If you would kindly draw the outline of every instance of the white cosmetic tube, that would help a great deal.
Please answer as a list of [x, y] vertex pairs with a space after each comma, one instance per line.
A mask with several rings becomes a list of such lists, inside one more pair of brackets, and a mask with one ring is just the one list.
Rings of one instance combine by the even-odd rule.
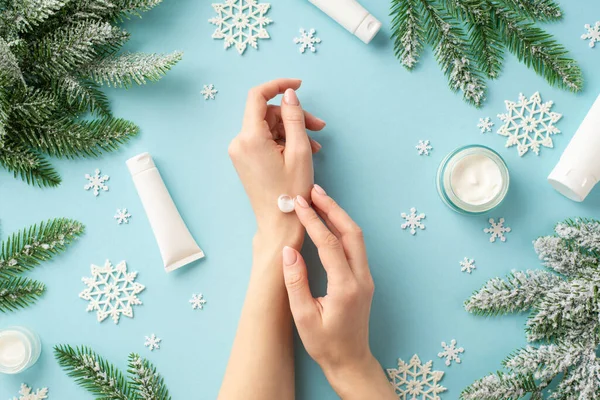
[[558, 163], [548, 177], [549, 183], [559, 192], [570, 199], [578, 202], [582, 202], [600, 179], [600, 97], [599, 95], [562, 155]]
[[341, 25], [351, 33], [361, 39], [363, 42], [368, 44], [379, 31], [382, 25], [380, 21], [373, 16], [355, 0], [308, 0]]
[[194, 261], [203, 258], [204, 254], [191, 235], [180, 215], [149, 153], [143, 153], [129, 159], [126, 163], [128, 167], [159, 247], [166, 271], [170, 272]]

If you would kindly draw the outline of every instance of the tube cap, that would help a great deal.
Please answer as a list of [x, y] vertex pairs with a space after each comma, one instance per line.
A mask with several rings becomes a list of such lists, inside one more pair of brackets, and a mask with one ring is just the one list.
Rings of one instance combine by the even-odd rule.
[[572, 200], [579, 202], [583, 201], [598, 181], [594, 176], [581, 170], [565, 167], [559, 163], [550, 174], [548, 177], [548, 181], [559, 193]]
[[147, 170], [155, 167], [152, 157], [148, 152], [144, 152], [133, 157], [127, 160], [126, 164], [132, 176], [136, 175]]
[[368, 14], [358, 27], [354, 34], [365, 43], [368, 44], [380, 30], [382, 25], [380, 21], [370, 14]]

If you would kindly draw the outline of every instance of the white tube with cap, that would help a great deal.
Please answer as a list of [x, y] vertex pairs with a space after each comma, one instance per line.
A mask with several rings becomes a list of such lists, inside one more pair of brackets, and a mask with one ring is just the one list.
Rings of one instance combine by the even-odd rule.
[[181, 217], [149, 153], [143, 153], [129, 159], [126, 163], [128, 167], [159, 247], [166, 271], [170, 272], [205, 256], [203, 252], [193, 238]]
[[351, 33], [356, 36], [364, 42], [368, 44], [379, 31], [382, 25], [380, 21], [373, 16], [355, 0], [308, 0], [341, 25]]
[[558, 163], [548, 177], [549, 183], [559, 192], [570, 199], [578, 202], [582, 202], [600, 179], [600, 97], [599, 95], [562, 155]]

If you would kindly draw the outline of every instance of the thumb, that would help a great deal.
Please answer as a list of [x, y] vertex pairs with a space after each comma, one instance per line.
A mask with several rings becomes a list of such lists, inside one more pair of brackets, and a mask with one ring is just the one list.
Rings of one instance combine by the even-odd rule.
[[311, 147], [305, 124], [305, 114], [299, 102], [296, 92], [292, 89], [287, 89], [283, 97], [281, 108], [281, 116], [285, 130], [286, 140], [286, 154], [291, 155], [293, 157], [306, 155], [310, 158], [311, 152]]
[[283, 266], [285, 285], [287, 290], [291, 311], [297, 326], [305, 321], [309, 320], [316, 316], [317, 309], [309, 287], [307, 273], [306, 265], [300, 253], [291, 247], [285, 246], [283, 249]]

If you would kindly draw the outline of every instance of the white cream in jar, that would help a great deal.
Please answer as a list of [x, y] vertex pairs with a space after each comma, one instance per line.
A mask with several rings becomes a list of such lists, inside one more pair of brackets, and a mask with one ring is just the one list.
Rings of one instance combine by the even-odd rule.
[[4, 330], [0, 330], [0, 373], [11, 374], [19, 373], [27, 369], [37, 362], [41, 352], [41, 344], [37, 335], [24, 327], [13, 327]]
[[442, 162], [438, 171], [438, 191], [443, 201], [455, 211], [468, 214], [479, 214], [487, 212], [500, 204], [506, 195], [509, 185], [509, 174], [506, 165], [501, 157], [494, 151], [484, 146], [473, 145], [460, 148], [449, 154]]

